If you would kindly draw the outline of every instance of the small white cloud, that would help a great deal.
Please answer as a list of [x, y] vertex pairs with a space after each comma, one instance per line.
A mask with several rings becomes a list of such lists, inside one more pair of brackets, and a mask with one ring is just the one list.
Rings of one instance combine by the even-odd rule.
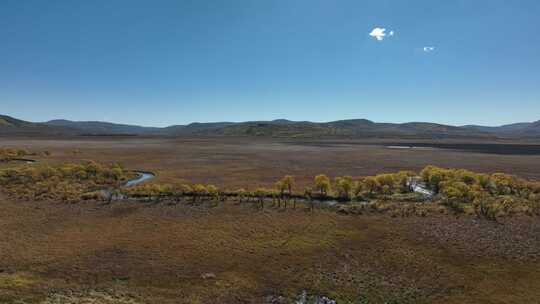
[[389, 32], [388, 36], [386, 33], [386, 29], [385, 28], [375, 27], [369, 34], [369, 36], [373, 37], [379, 41], [382, 41], [385, 37], [394, 35], [394, 31], [393, 30], [389, 31]]
[[425, 46], [424, 48], [423, 46], [423, 51], [427, 53], [429, 53], [435, 51], [435, 47], [431, 46]]

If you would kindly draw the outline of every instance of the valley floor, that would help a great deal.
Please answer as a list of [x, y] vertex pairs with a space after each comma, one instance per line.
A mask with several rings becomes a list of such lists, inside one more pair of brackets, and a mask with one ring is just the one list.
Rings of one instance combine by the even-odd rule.
[[[317, 209], [311, 214], [303, 205], [295, 210], [267, 206], [262, 212], [251, 203], [223, 202], [217, 205], [163, 202], [153, 203], [123, 201], [62, 203], [53, 201], [31, 202], [16, 201], [0, 195], [0, 303], [14, 304], [121, 303], [289, 303], [304, 292], [313, 296], [325, 296], [346, 303], [537, 303], [540, 294], [540, 218], [524, 216], [505, 217], [498, 222], [481, 220], [469, 215], [455, 216], [435, 213], [428, 216], [392, 217], [383, 214], [343, 215], [330, 210]], [[225, 139], [129, 138], [2, 138], [1, 146], [24, 148], [40, 154], [31, 157], [43, 163], [59, 163], [91, 159], [103, 163], [117, 162], [130, 170], [145, 170], [157, 173], [155, 183], [213, 183], [221, 189], [269, 187], [286, 173], [294, 176], [297, 190], [313, 184], [313, 176], [323, 173], [331, 177], [349, 175], [356, 177], [403, 170], [419, 170], [427, 165], [464, 168], [481, 172], [504, 172], [532, 179], [540, 179], [540, 154], [515, 155], [444, 149], [388, 149], [384, 143], [282, 141], [270, 139]]]
[[[540, 154], [497, 154], [498, 148], [489, 153], [483, 153], [476, 151], [431, 148], [415, 149], [391, 149], [386, 145], [407, 144], [380, 140], [361, 141], [355, 140], [326, 141], [320, 140], [289, 140], [261, 138], [183, 138], [96, 137], [50, 138], [0, 138], [2, 147], [24, 148], [34, 152], [49, 151], [52, 155], [42, 158], [49, 162], [58, 162], [86, 160], [90, 159], [102, 163], [118, 162], [126, 168], [153, 172], [157, 173], [156, 183], [194, 183], [213, 184], [221, 188], [234, 190], [240, 187], [272, 187], [275, 181], [287, 174], [294, 175], [298, 189], [303, 189], [307, 185], [312, 185], [314, 176], [323, 173], [331, 177], [349, 175], [354, 177], [396, 172], [402, 170], [410, 170], [419, 171], [428, 165], [469, 169], [476, 172], [500, 172], [517, 175], [524, 178], [540, 179]], [[482, 143], [475, 142], [475, 148]], [[511, 146], [503, 151], [512, 150]], [[484, 151], [491, 151], [485, 147]]]

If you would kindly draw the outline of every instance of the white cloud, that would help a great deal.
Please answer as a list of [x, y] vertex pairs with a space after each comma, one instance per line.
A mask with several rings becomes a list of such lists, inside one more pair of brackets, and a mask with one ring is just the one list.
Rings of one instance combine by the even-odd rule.
[[423, 46], [423, 51], [427, 53], [429, 53], [435, 51], [435, 47], [431, 46], [425, 46], [424, 48]]
[[390, 36], [394, 36], [394, 32], [392, 29], [387, 35], [386, 32], [386, 28], [375, 27], [369, 34], [369, 36], [373, 37], [379, 41], [382, 41], [385, 37]]

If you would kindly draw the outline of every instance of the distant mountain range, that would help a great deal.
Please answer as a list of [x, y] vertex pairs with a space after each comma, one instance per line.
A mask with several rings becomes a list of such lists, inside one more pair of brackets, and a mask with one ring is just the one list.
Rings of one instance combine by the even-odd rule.
[[539, 121], [527, 123], [517, 123], [499, 126], [497, 127], [490, 127], [474, 125], [468, 125], [462, 127], [468, 129], [478, 131], [503, 135], [507, 135], [529, 137], [536, 137], [540, 136], [540, 119]]
[[174, 136], [249, 136], [295, 138], [332, 138], [336, 137], [351, 138], [401, 138], [424, 139], [463, 138], [540, 138], [540, 121], [528, 123], [519, 123], [494, 127], [480, 126], [476, 125], [454, 126], [423, 122], [397, 123], [378, 123], [364, 119], [343, 120], [321, 123], [305, 121], [291, 121], [283, 119], [268, 121], [195, 123], [184, 125], [175, 125], [163, 128], [149, 127], [94, 121], [83, 121], [53, 120], [46, 122], [37, 123], [20, 120], [8, 116], [0, 115], [0, 135], [96, 135], [151, 135]]
[[161, 128], [147, 127], [132, 125], [118, 124], [106, 122], [92, 121], [72, 121], [60, 119], [58, 120], [53, 120], [43, 123], [44, 124], [49, 126], [62, 127], [71, 129], [90, 134], [149, 134], [156, 133], [160, 132]]

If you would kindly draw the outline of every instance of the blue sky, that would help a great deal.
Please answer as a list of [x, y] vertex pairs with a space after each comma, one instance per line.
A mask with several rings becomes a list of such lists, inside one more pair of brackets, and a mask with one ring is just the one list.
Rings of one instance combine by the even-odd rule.
[[[399, 1], [321, 0], [206, 0], [143, 1], [135, 0], [78, 1], [4, 0], [0, 2], [0, 113], [34, 121], [62, 118], [77, 120], [100, 120], [156, 126], [194, 122], [286, 119], [321, 121], [355, 118], [364, 118], [384, 122], [429, 121], [459, 125], [473, 123], [492, 125], [540, 119], [540, 0], [480, 0], [406, 0]], [[376, 28], [385, 29], [386, 36], [377, 38], [369, 35]], [[423, 47], [434, 47], [433, 51], [425, 52]]]

